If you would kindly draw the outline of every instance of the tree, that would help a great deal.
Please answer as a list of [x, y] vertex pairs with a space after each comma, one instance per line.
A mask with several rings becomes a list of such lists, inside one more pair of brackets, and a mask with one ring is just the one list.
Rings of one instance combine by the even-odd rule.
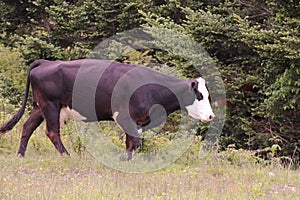
[[203, 45], [208, 52], [217, 60], [219, 69], [223, 76], [227, 91], [227, 121], [223, 129], [222, 146], [224, 148], [231, 143], [235, 143], [237, 148], [262, 149], [277, 144], [281, 146], [281, 155], [293, 157], [295, 159], [299, 158], [300, 153], [299, 132], [299, 104], [300, 100], [299, 91], [299, 54], [299, 20], [289, 11], [298, 12], [300, 5], [296, 3], [288, 4], [282, 2], [278, 5], [273, 1], [253, 1], [248, 2], [240, 1], [226, 1], [213, 7], [205, 5], [199, 9], [195, 9], [188, 7], [178, 6], [184, 14], [184, 19], [182, 23], [159, 14], [154, 14], [149, 12], [144, 15], [148, 24], [177, 30], [193, 36], [193, 38]]

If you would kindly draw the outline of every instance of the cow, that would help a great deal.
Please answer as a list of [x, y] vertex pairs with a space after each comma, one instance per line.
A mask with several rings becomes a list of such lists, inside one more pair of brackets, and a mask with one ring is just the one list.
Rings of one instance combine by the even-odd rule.
[[209, 94], [205, 84], [205, 80], [201, 77], [191, 80], [184, 80], [174, 77], [166, 75], [146, 67], [142, 66], [120, 63], [107, 60], [89, 59], [80, 59], [82, 60], [62, 61], [36, 60], [30, 66], [28, 72], [25, 93], [21, 108], [11, 119], [0, 127], [0, 136], [13, 128], [21, 118], [24, 113], [31, 85], [32, 91], [32, 99], [33, 109], [28, 119], [23, 125], [18, 152], [19, 156], [24, 157], [28, 142], [35, 129], [45, 120], [46, 122], [46, 134], [61, 155], [69, 155], [61, 140], [60, 133], [60, 129], [67, 118], [74, 118], [85, 122], [102, 121], [106, 120], [111, 121], [115, 121], [120, 128], [125, 132], [126, 138], [126, 152], [129, 160], [132, 156], [132, 152], [140, 146], [140, 133], [146, 130], [157, 126], [164, 121], [167, 116], [177, 110], [182, 110], [187, 112], [190, 117], [201, 120], [203, 122], [209, 122], [215, 117], [209, 101]]

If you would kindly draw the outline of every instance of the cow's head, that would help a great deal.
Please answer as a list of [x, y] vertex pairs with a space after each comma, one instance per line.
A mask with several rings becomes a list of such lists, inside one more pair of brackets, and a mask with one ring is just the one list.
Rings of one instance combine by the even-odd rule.
[[188, 113], [188, 115], [196, 119], [200, 119], [203, 122], [207, 122], [211, 121], [214, 117], [215, 116], [212, 110], [209, 100], [209, 94], [205, 84], [205, 80], [201, 77], [191, 82], [190, 83], [190, 87], [193, 92], [195, 97], [194, 102], [190, 105], [185, 107]]

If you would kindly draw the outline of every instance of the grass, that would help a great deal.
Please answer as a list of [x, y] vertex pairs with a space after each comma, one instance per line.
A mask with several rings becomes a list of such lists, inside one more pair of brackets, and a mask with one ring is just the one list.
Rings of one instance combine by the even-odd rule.
[[[300, 170], [290, 170], [283, 167], [275, 160], [269, 163], [258, 162], [251, 152], [231, 149], [223, 153], [212, 152], [202, 159], [197, 158], [197, 147], [184, 154], [175, 162], [164, 168], [154, 172], [144, 173], [125, 173], [110, 168], [95, 160], [93, 156], [86, 150], [81, 150], [81, 154], [78, 154], [78, 143], [76, 131], [70, 124], [64, 128], [62, 139], [70, 153], [70, 157], [60, 157], [44, 133], [44, 125], [38, 128], [29, 143], [26, 158], [19, 158], [15, 155], [18, 147], [19, 135], [21, 129], [22, 121], [11, 131], [0, 138], [0, 200], [12, 199], [51, 200], [101, 199], [106, 200], [116, 199], [127, 200], [135, 199], [144, 200], [193, 200], [236, 199], [234, 200], [257, 199], [300, 200]], [[136, 163], [134, 158], [131, 162], [123, 161], [129, 166], [134, 167]], [[107, 125], [101, 131], [111, 131]], [[22, 122], [27, 118], [23, 117]]]
[[[154, 200], [159, 199], [181, 199], [185, 200], [196, 199], [289, 199], [293, 200], [300, 199], [300, 170], [287, 170], [276, 164], [267, 166], [253, 162], [248, 157], [248, 153], [243, 151], [227, 152], [225, 154], [215, 153], [211, 153], [204, 159], [192, 160], [187, 160], [186, 155], [167, 167], [158, 171], [149, 173], [125, 173], [111, 169], [94, 160], [89, 154], [82, 154], [80, 157], [73, 152], [71, 157], [63, 157], [59, 156], [51, 145], [46, 143], [50, 147], [37, 150], [34, 146], [34, 140], [46, 140], [46, 137], [39, 135], [30, 142], [28, 152], [26, 158], [19, 158], [14, 155], [14, 150], [0, 153], [0, 199], [40, 199], [54, 200], [93, 199], [150, 199]], [[15, 136], [6, 135], [3, 139], [14, 142], [12, 138], [16, 139]], [[229, 160], [229, 158], [235, 157], [235, 160]]]

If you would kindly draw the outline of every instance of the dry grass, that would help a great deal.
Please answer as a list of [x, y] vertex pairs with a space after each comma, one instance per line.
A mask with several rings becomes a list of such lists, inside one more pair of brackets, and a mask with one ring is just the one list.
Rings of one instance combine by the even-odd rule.
[[179, 161], [162, 170], [151, 173], [138, 173], [134, 174], [119, 172], [108, 168], [86, 156], [80, 158], [76, 157], [60, 157], [54, 151], [46, 154], [39, 155], [32, 153], [28, 155], [25, 159], [19, 158], [9, 154], [0, 155], [0, 199], [70, 199], [165, 199], [265, 199], [300, 199], [300, 176], [299, 171], [289, 171], [276, 166], [246, 165], [241, 167], [220, 159], [217, 154], [209, 155], [206, 159], [200, 160], [189, 166], [185, 166]]
[[[16, 128], [0, 139], [0, 199], [21, 199], [40, 200], [45, 199], [49, 200], [102, 199], [106, 200], [117, 199], [126, 200], [136, 199], [155, 200], [159, 199], [166, 200], [172, 199], [176, 200], [229, 199], [257, 199], [300, 200], [300, 170], [287, 170], [275, 162], [270, 164], [258, 163], [248, 151], [230, 151], [223, 153], [211, 153], [204, 159], [197, 159], [190, 153], [185, 154], [178, 160], [166, 168], [150, 173], [124, 173], [109, 168], [98, 162], [89, 154], [85, 152], [80, 156], [73, 151], [72, 144], [77, 137], [72, 129], [66, 131], [74, 134], [64, 133], [63, 139], [72, 157], [60, 157], [45, 135], [43, 126], [38, 129], [31, 139], [28, 148], [26, 158], [18, 158], [15, 154], [18, 144], [18, 138], [22, 122]], [[130, 164], [134, 166], [134, 160]]]

